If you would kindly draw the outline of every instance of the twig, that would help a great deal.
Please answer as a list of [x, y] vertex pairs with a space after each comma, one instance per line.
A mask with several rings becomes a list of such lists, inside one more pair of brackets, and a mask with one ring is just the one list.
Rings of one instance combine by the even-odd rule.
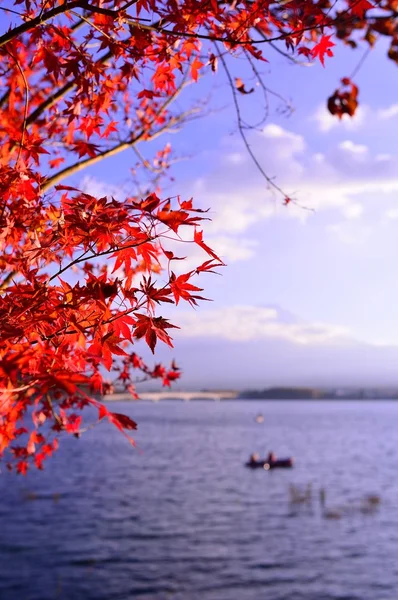
[[1, 291], [7, 288], [9, 283], [12, 279], [17, 273], [17, 271], [13, 270], [8, 273], [4, 279], [0, 284], [0, 291]]
[[27, 117], [29, 101], [29, 90], [28, 83], [25, 76], [24, 72], [19, 62], [15, 56], [5, 47], [5, 51], [15, 62], [23, 80], [25, 88], [25, 102], [23, 119], [21, 139], [17, 158], [16, 162], [16, 166], [17, 166], [21, 155], [24, 142], [26, 128], [27, 122]]
[[239, 132], [247, 151], [253, 162], [268, 184], [268, 185], [272, 187], [286, 199], [288, 198], [287, 194], [268, 176], [259, 162], [248, 141], [242, 125], [242, 118], [236, 90], [233, 80], [225, 60], [216, 45], [216, 49], [228, 79], [232, 94], [238, 121], [238, 128]]
[[[148, 133], [148, 128], [143, 128], [134, 138], [120, 143], [113, 147], [93, 157], [88, 158], [78, 163], [66, 167], [48, 179], [42, 186], [43, 193], [65, 178], [82, 170], [104, 159], [114, 155], [133, 146], [142, 140], [145, 135], [147, 139], [154, 139], [170, 127], [165, 125], [159, 131], [155, 131], [152, 135]], [[185, 77], [182, 83], [172, 95], [168, 97], [154, 116], [150, 124], [151, 127], [163, 113], [170, 104], [174, 101], [184, 88], [186, 84]]]
[[369, 47], [366, 49], [358, 63], [348, 78], [352, 80], [359, 71], [363, 65], [367, 58], [372, 48], [369, 44]]

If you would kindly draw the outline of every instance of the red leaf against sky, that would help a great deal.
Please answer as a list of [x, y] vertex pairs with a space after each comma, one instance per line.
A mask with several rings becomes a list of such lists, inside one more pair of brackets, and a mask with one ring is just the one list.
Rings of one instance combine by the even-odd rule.
[[173, 346], [172, 341], [166, 330], [172, 328], [179, 328], [174, 325], [170, 324], [167, 320], [161, 317], [151, 317], [141, 314], [134, 315], [137, 319], [134, 332], [134, 336], [138, 339], [144, 338], [153, 353], [157, 342], [158, 338], [172, 348]]
[[171, 272], [170, 287], [174, 295], [176, 304], [177, 306], [181, 297], [192, 305], [197, 305], [197, 300], [205, 300], [205, 298], [197, 295], [193, 295], [192, 292], [203, 291], [203, 289], [193, 285], [189, 283], [189, 280], [192, 275], [191, 273], [181, 275], [177, 277]]
[[195, 58], [191, 64], [191, 71], [192, 79], [196, 82], [198, 81], [199, 71], [204, 65], [198, 58]]
[[103, 132], [101, 137], [108, 138], [111, 133], [118, 132], [117, 122], [115, 121], [111, 121], [107, 126]]
[[367, 0], [351, 0], [350, 5], [351, 3], [351, 12], [356, 16], [362, 19], [363, 18], [366, 11], [376, 7]]
[[246, 89], [245, 85], [242, 80], [243, 79], [237, 78], [235, 80], [235, 84], [237, 91], [238, 91], [242, 94], [250, 94], [254, 92], [254, 88]]
[[322, 65], [325, 66], [324, 61], [325, 55], [332, 58], [333, 54], [331, 48], [336, 45], [331, 41], [331, 35], [323, 35], [318, 43], [311, 49], [311, 54], [313, 58], [319, 57], [319, 59]]
[[224, 265], [223, 261], [222, 261], [208, 245], [204, 243], [203, 238], [203, 231], [197, 230], [195, 230], [194, 235], [194, 242], [197, 244], [208, 254], [221, 265]]

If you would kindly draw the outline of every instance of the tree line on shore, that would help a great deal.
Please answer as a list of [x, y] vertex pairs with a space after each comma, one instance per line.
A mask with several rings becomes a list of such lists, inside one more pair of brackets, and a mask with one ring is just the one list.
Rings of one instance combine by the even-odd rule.
[[308, 399], [317, 400], [327, 400], [331, 399], [342, 400], [358, 399], [362, 400], [379, 399], [398, 399], [398, 389], [372, 388], [336, 388], [324, 389], [304, 387], [273, 387], [260, 390], [247, 390], [240, 393], [238, 399], [292, 400]]

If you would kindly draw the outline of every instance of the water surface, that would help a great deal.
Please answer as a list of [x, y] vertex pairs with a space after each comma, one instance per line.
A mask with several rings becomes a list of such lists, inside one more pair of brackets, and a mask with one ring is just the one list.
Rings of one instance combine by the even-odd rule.
[[[117, 430], [104, 423], [81, 439], [65, 439], [56, 457], [46, 465], [44, 472], [31, 472], [25, 479], [4, 473], [0, 476], [2, 500], [0, 504], [0, 600], [317, 600], [396, 600], [398, 596], [398, 482], [398, 446], [397, 442], [398, 402], [231, 401], [227, 402], [162, 402], [158, 403], [112, 403], [112, 410], [128, 414], [140, 424], [135, 436], [140, 450], [134, 450]], [[325, 487], [327, 508], [339, 505], [357, 506], [364, 494], [380, 494], [381, 505], [373, 515], [355, 511], [334, 520], [324, 518], [317, 496], [320, 488]], [[264, 454], [272, 449], [280, 457], [293, 455], [297, 462], [293, 470], [248, 470], [242, 465], [253, 450]], [[311, 482], [314, 498], [312, 505], [292, 505], [289, 501], [289, 484], [304, 487]], [[261, 411], [265, 418], [262, 424], [255, 423], [255, 415]]]

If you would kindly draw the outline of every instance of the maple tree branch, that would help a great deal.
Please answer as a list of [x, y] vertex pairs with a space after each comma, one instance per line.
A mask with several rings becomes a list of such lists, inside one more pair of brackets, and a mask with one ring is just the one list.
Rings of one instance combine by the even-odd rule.
[[279, 36], [271, 38], [264, 38], [260, 40], [246, 39], [248, 40], [241, 40], [234, 38], [196, 32], [178, 31], [167, 29], [159, 26], [142, 24], [126, 19], [126, 20], [131, 26], [168, 35], [179, 38], [198, 39], [230, 44], [232, 46], [242, 46], [240, 45], [254, 46], [275, 41], [282, 40], [293, 35], [299, 35], [304, 32], [323, 28], [327, 24], [319, 24], [284, 33]]
[[240, 136], [249, 155], [257, 169], [267, 182], [268, 185], [284, 197], [285, 205], [291, 203], [296, 205], [303, 210], [314, 212], [316, 211], [312, 208], [301, 204], [286, 194], [281, 187], [276, 184], [271, 177], [267, 174], [254, 153], [247, 139], [241, 114], [236, 88], [224, 57], [217, 47], [217, 51], [229, 82], [233, 97], [234, 105], [236, 110], [238, 121], [238, 129]]
[[0, 284], [0, 291], [6, 289], [13, 278], [17, 273], [17, 271], [15, 270], [13, 270], [8, 273]]
[[84, 254], [70, 262], [69, 264], [62, 268], [48, 279], [48, 283], [53, 280], [71, 267], [84, 261], [88, 261], [98, 257], [105, 256], [109, 254], [121, 251], [126, 249], [138, 247], [151, 241], [158, 238], [159, 236], [157, 235], [153, 236], [148, 236], [145, 240], [125, 245], [119, 248], [118, 247], [98, 252], [91, 251], [94, 253], [90, 256], [85, 256], [87, 251], [84, 252]]
[[[155, 24], [148, 25], [142, 24], [127, 18], [124, 20], [132, 26], [169, 35], [176, 37], [186, 38], [201, 39], [216, 42], [232, 44], [230, 46], [251, 45], [255, 46], [283, 40], [292, 36], [299, 36], [309, 31], [323, 30], [324, 28], [345, 23], [350, 23], [355, 24], [358, 20], [358, 16], [349, 13], [362, 0], [356, 0], [351, 6], [333, 18], [326, 19], [328, 12], [325, 16], [325, 22], [318, 23], [290, 31], [285, 31], [276, 36], [267, 38], [263, 33], [261, 40], [254, 39], [241, 40], [234, 38], [196, 32], [178, 31], [168, 29]], [[369, 20], [383, 20], [391, 18], [396, 18], [398, 15], [398, 11], [394, 11], [387, 16], [382, 15], [370, 18]], [[258, 31], [257, 27], [254, 28]]]
[[[82, 0], [80, 7], [85, 9], [92, 13], [96, 14], [96, 13], [111, 17], [115, 19], [125, 12], [129, 7], [137, 3], [138, 0], [131, 0], [124, 5], [115, 10], [111, 9], [104, 8], [100, 6], [92, 5], [87, 2]], [[147, 20], [146, 18], [142, 20]]]
[[[304, 62], [297, 60], [295, 57], [279, 48], [277, 45], [270, 41], [269, 43], [270, 47], [285, 58], [291, 62], [296, 65], [302, 66], [308, 64]], [[260, 35], [265, 35], [259, 30], [257, 30]]]
[[[153, 140], [162, 135], [169, 130], [172, 134], [180, 130], [176, 127], [182, 123], [186, 123], [192, 120], [199, 118], [198, 114], [202, 114], [202, 109], [199, 107], [193, 107], [193, 108], [172, 117], [170, 119], [167, 123], [148, 136], [147, 140]], [[140, 139], [133, 143], [135, 145]]]
[[[215, 41], [228, 42], [234, 44], [247, 44], [270, 43], [275, 50], [294, 62], [301, 63], [279, 49], [272, 42], [289, 36], [294, 32], [285, 32], [280, 36], [273, 38], [266, 38], [264, 34], [257, 28], [255, 29], [262, 35], [262, 40], [250, 40], [243, 42], [236, 39], [232, 39], [209, 35], [203, 35], [198, 33], [182, 32], [176, 32], [159, 27], [161, 21], [148, 25], [143, 24], [131, 19], [126, 19], [130, 26], [166, 33], [173, 35], [202, 39], [203, 38]], [[42, 104], [33, 111], [26, 121], [27, 126], [31, 125], [46, 109], [51, 107], [63, 97], [77, 85], [76, 81], [72, 80], [46, 99]], [[91, 12], [97, 12], [114, 17], [118, 13], [109, 9], [104, 9], [85, 3], [81, 0], [67, 4], [67, 9], [71, 11], [74, 7], [83, 8]], [[76, 29], [86, 22], [97, 29], [103, 34], [106, 34], [82, 16], [80, 21], [72, 26], [72, 30]], [[105, 55], [98, 60], [99, 65], [104, 63], [112, 56], [112, 52], [108, 51]], [[9, 91], [0, 100], [0, 107], [8, 99]], [[133, 0], [117, 11], [125, 10], [129, 6], [137, 2]], [[310, 27], [293, 33], [298, 33], [314, 28]], [[30, 24], [31, 27], [34, 20], [34, 18], [23, 25]], [[40, 17], [42, 21], [47, 18], [45, 14]], [[48, 18], [52, 18], [56, 14], [51, 14]], [[315, 27], [322, 27], [325, 25], [318, 25]], [[50, 13], [55, 11], [48, 11]]]
[[2, 108], [7, 101], [10, 95], [10, 90], [8, 89], [3, 95], [0, 99], [0, 108]]
[[25, 391], [31, 387], [32, 387], [37, 384], [39, 380], [34, 380], [34, 381], [28, 384], [15, 388], [0, 388], [0, 393], [8, 393], [6, 392], [13, 393], [23, 391]]
[[355, 67], [349, 76], [350, 81], [354, 78], [361, 68], [366, 60], [369, 54], [372, 49], [372, 48], [369, 44], [369, 46], [365, 51]]
[[[26, 125], [28, 126], [47, 108], [52, 106], [55, 102], [50, 101], [56, 97], [56, 101], [65, 94], [68, 90], [64, 90], [65, 86], [60, 91], [62, 92], [60, 96], [58, 91], [53, 95], [49, 96], [46, 101], [41, 104], [38, 108], [41, 109], [42, 106], [44, 108], [41, 110], [36, 109], [26, 120]], [[10, 89], [8, 89], [0, 99], [0, 108], [2, 108], [9, 98], [10, 94]], [[75, 31], [84, 25], [85, 25], [85, 21], [81, 20], [71, 26], [71, 31]], [[76, 83], [71, 81], [72, 85], [71, 89]], [[112, 55], [109, 51], [107, 54]]]
[[22, 17], [22, 13], [19, 12], [12, 9], [8, 7], [1, 7], [0, 5], [0, 10], [4, 11], [5, 12], [10, 12], [20, 17]]
[[160, 171], [161, 173], [161, 169], [157, 169], [157, 168], [152, 166], [148, 160], [144, 158], [144, 157], [138, 149], [135, 144], [132, 147], [132, 148], [134, 152], [140, 161], [143, 166], [143, 167], [156, 174]]
[[[47, 99], [43, 102], [28, 116], [27, 121], [28, 126], [35, 122], [38, 117], [47, 109], [52, 107], [70, 91], [77, 86], [76, 80], [71, 80], [53, 94], [47, 97]], [[101, 57], [95, 64], [104, 64], [112, 57], [112, 53], [113, 52], [109, 51]]]
[[[66, 325], [52, 334], [47, 336], [43, 336], [42, 339], [46, 341], [50, 341], [59, 336], [73, 335], [82, 331], [87, 332], [91, 329], [97, 327], [97, 323], [96, 322], [77, 329], [67, 330], [68, 325]], [[136, 305], [123, 311], [113, 315], [107, 319], [103, 321], [103, 324], [109, 325], [121, 318], [129, 315], [142, 309], [146, 302], [146, 296], [144, 291], [141, 299]], [[137, 247], [161, 236], [157, 236], [152, 238], [150, 236], [147, 240], [128, 246], [124, 246], [121, 248], [113, 249], [88, 258], [95, 258], [102, 255], [124, 250], [130, 247]], [[89, 319], [85, 318], [75, 324], [80, 325]], [[164, 284], [159, 290], [167, 290], [168, 284]], [[38, 342], [33, 340], [31, 345], [34, 345]], [[76, 265], [78, 261], [72, 263]], [[73, 265], [71, 263], [67, 268]]]
[[81, 19], [91, 27], [92, 27], [108, 39], [112, 41], [112, 39], [108, 34], [103, 31], [96, 25], [91, 21], [85, 17], [80, 15], [73, 10], [70, 10], [71, 14], [75, 16], [81, 17]]
[[244, 131], [239, 103], [237, 96], [237, 91], [231, 74], [229, 70], [224, 57], [216, 45], [217, 51], [227, 77], [231, 90], [238, 121], [238, 130], [241, 138], [248, 153], [258, 170], [268, 183], [268, 185], [272, 187], [286, 199], [287, 197], [286, 193], [274, 182], [272, 178], [268, 176], [259, 162], [248, 141]]
[[[61, 88], [51, 95], [34, 110], [28, 118], [27, 121], [28, 126], [35, 122], [38, 117], [48, 108], [52, 107], [70, 91], [74, 89], [78, 85], [75, 79], [73, 79]], [[95, 62], [96, 65], [105, 64], [113, 57], [113, 51], [109, 50]], [[131, 38], [129, 37], [121, 41], [121, 43], [127, 44]], [[92, 25], [86, 18], [83, 22], [83, 17], [81, 22], [84, 24], [88, 22]], [[137, 0], [133, 0], [134, 4]], [[0, 101], [0, 108], [1, 106], [1, 99]]]
[[110, 157], [126, 149], [131, 146], [131, 142], [123, 142], [93, 157], [88, 158], [80, 162], [75, 163], [63, 169], [51, 177], [47, 179], [41, 187], [41, 191], [44, 193], [65, 178], [81, 171], [88, 167], [96, 164], [102, 160]]
[[5, 49], [6, 53], [13, 59], [19, 71], [24, 83], [25, 91], [25, 99], [23, 119], [21, 138], [20, 142], [19, 147], [18, 155], [16, 161], [16, 165], [18, 165], [20, 159], [24, 141], [26, 129], [29, 99], [29, 88], [28, 83], [23, 70], [19, 62], [15, 56], [7, 49]]
[[[277, 41], [281, 41], [290, 37], [300, 35], [309, 31], [315, 31], [319, 30], [322, 31], [326, 27], [330, 27], [338, 25], [354, 25], [361, 21], [359, 17], [351, 12], [362, 0], [355, 0], [349, 7], [334, 17], [332, 18], [328, 18], [325, 22], [312, 25], [288, 32], [283, 32], [279, 35], [274, 37], [268, 38], [262, 33], [263, 39], [261, 40], [253, 40], [251, 43], [255, 45]], [[367, 18], [367, 22], [382, 20], [387, 20], [390, 18], [396, 18], [398, 15], [398, 11], [394, 12], [387, 16], [382, 15]], [[325, 15], [325, 19], [327, 18], [334, 5], [332, 5]]]
[[[76, 8], [86, 9], [90, 12], [102, 14], [116, 18], [123, 12], [124, 8], [119, 9], [116, 11], [91, 5], [81, 0], [74, 0], [62, 4], [32, 19], [31, 19], [0, 36], [0, 48], [13, 39], [53, 18]], [[224, 42], [236, 45], [242, 45], [261, 44], [267, 42], [276, 41], [292, 35], [303, 33], [306, 31], [324, 27], [326, 24], [319, 24], [287, 33], [282, 34], [274, 38], [265, 38], [261, 40], [248, 40], [242, 41], [235, 38], [222, 37], [214, 35], [189, 32], [181, 32], [164, 28], [157, 24], [146, 25], [138, 22], [134, 17], [127, 17], [123, 20], [133, 27], [144, 29], [178, 37], [199, 39], [203, 39], [216, 42]]]
[[42, 25], [57, 16], [65, 13], [76, 8], [80, 8], [89, 12], [101, 14], [115, 18], [118, 18], [120, 14], [137, 1], [137, 0], [128, 1], [125, 6], [121, 7], [116, 11], [98, 6], [91, 5], [83, 0], [71, 0], [69, 3], [65, 2], [48, 11], [26, 21], [20, 25], [13, 28], [8, 31], [0, 37], [0, 47], [4, 46], [7, 43], [19, 36], [38, 26]]
[[269, 113], [269, 104], [268, 95], [271, 95], [278, 99], [286, 107], [285, 110], [287, 114], [291, 114], [294, 110], [290, 102], [280, 94], [271, 89], [265, 85], [262, 75], [258, 70], [250, 54], [245, 50], [245, 54], [248, 62], [249, 63], [258, 84], [263, 91], [265, 104], [265, 114], [261, 121], [255, 125], [246, 124], [248, 129], [255, 129], [259, 127], [265, 123], [268, 117]]
[[[137, 19], [128, 15], [123, 16], [123, 21], [129, 24], [130, 26], [177, 37], [200, 39], [216, 42], [227, 43], [234, 45], [257, 45], [282, 40], [294, 35], [300, 35], [308, 31], [323, 29], [326, 26], [340, 24], [345, 20], [341, 19], [348, 14], [348, 19], [355, 21], [355, 15], [350, 15], [349, 12], [352, 6], [334, 18], [323, 23], [319, 23], [288, 32], [284, 32], [277, 36], [269, 38], [263, 36], [262, 40], [239, 40], [239, 39], [196, 32], [182, 31], [176, 31], [161, 27], [159, 23], [146, 25], [137, 21]], [[20, 35], [39, 25], [43, 24], [54, 17], [67, 12], [76, 8], [81, 8], [93, 13], [103, 14], [117, 19], [129, 6], [137, 2], [132, 0], [123, 7], [114, 10], [92, 5], [82, 0], [73, 0], [68, 3], [66, 2], [50, 10], [31, 19], [0, 36], [0, 47]], [[398, 16], [398, 12], [394, 11], [387, 16], [372, 17], [375, 20], [394, 18]], [[356, 0], [354, 6], [360, 2], [360, 0]]]
[[[145, 137], [146, 141], [154, 139], [159, 135], [171, 127], [168, 123], [162, 128], [152, 134], [148, 134], [148, 128], [144, 128], [133, 138], [127, 141], [122, 142], [111, 148], [93, 157], [88, 158], [82, 161], [66, 167], [45, 181], [41, 188], [43, 193], [65, 178], [83, 170], [89, 166], [96, 164], [102, 160], [108, 158], [137, 144]], [[150, 125], [151, 127], [171, 103], [175, 100], [185, 87], [186, 84], [185, 79], [172, 95], [168, 97], [151, 121]], [[174, 123], [180, 122], [179, 117], [174, 117]], [[173, 119], [170, 119], [171, 125], [173, 127]]]
[[84, 260], [88, 260], [93, 257], [87, 257], [86, 255], [88, 251], [89, 250], [85, 250], [77, 259], [75, 259], [66, 266], [62, 268], [59, 269], [58, 272], [49, 278], [48, 282], [50, 282], [67, 270], [72, 267], [72, 266], [81, 262]]
[[50, 394], [48, 392], [46, 395], [47, 402], [55, 420], [61, 428], [63, 428], [63, 424], [61, 419], [56, 411], [55, 411]]
[[26, 21], [22, 24], [8, 31], [0, 37], [0, 47], [4, 46], [8, 42], [36, 27], [43, 24], [47, 21], [74, 8], [78, 8], [82, 6], [81, 0], [73, 0], [69, 3], [65, 2], [46, 12]]

